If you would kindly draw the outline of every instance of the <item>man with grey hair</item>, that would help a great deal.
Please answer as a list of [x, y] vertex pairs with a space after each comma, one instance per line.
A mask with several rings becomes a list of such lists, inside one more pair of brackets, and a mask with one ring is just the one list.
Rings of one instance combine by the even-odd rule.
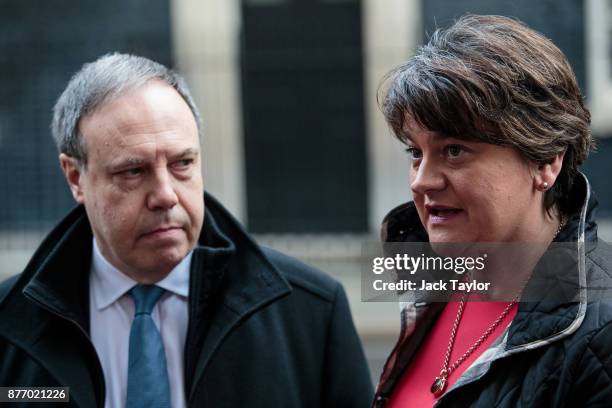
[[235, 220], [213, 197], [203, 192], [200, 140], [200, 115], [184, 81], [169, 69], [145, 58], [112, 53], [82, 67], [71, 80], [55, 105], [52, 132], [58, 148], [60, 164], [77, 205], [46, 237], [23, 272], [0, 285], [0, 386], [68, 387], [70, 407], [166, 407], [203, 406], [226, 407], [310, 407], [317, 406], [350, 407], [368, 406], [372, 395], [371, 381], [342, 286], [326, 275], [277, 252], [258, 246]]

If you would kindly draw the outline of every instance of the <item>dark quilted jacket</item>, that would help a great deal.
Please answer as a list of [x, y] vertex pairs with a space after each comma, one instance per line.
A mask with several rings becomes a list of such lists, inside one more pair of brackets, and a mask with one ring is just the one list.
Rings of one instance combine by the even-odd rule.
[[[580, 284], [580, 300], [576, 302], [545, 301], [520, 303], [517, 314], [507, 331], [490, 346], [485, 359], [482, 354], [437, 402], [436, 407], [612, 407], [612, 299], [609, 295], [612, 284], [612, 252], [608, 244], [598, 240], [595, 219], [596, 199], [592, 196], [586, 176], [579, 176], [576, 183], [575, 211], [556, 240], [576, 243], [578, 266], [568, 279], [577, 279]], [[426, 338], [427, 331], [444, 307], [443, 303], [407, 304], [402, 310], [402, 333], [386, 364], [378, 385], [373, 407], [384, 407], [414, 355], [418, 352], [420, 341]], [[392, 242], [405, 242], [428, 239], [419, 221], [413, 203], [408, 203], [393, 210], [386, 218], [383, 227], [383, 239]], [[590, 288], [595, 286], [608, 289], [595, 299], [591, 290], [584, 290], [585, 285]]]

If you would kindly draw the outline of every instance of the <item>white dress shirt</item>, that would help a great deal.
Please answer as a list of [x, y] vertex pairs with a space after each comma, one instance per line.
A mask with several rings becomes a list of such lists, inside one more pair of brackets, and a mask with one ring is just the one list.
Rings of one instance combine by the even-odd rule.
[[[96, 350], [102, 366], [106, 388], [106, 408], [126, 407], [129, 345], [130, 330], [134, 315], [134, 303], [128, 291], [138, 283], [111, 265], [101, 253], [94, 238], [90, 279], [90, 329], [91, 339]], [[188, 307], [189, 275], [192, 251], [167, 276], [156, 285], [166, 290], [153, 309], [151, 316], [160, 331], [165, 351], [170, 387], [172, 408], [181, 408], [186, 406], [184, 388], [184, 351], [188, 322]]]

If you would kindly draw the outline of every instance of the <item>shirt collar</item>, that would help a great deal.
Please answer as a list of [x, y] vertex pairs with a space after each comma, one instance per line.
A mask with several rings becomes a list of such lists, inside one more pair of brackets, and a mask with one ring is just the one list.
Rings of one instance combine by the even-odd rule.
[[183, 297], [188, 297], [189, 291], [189, 283], [190, 267], [193, 253], [193, 249], [183, 259], [164, 279], [156, 283], [156, 285], [168, 291]]
[[[131, 289], [139, 283], [134, 280], [113, 266], [102, 254], [94, 237], [93, 239], [93, 251], [91, 270], [91, 290], [98, 310], [102, 310], [116, 301]], [[189, 277], [190, 267], [193, 251], [190, 251], [186, 257], [163, 279], [155, 284], [168, 291], [183, 297], [188, 297], [189, 287]]]

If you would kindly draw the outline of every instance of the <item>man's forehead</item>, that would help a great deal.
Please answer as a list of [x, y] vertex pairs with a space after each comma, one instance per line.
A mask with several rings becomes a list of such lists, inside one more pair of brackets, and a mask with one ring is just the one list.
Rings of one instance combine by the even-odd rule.
[[[123, 118], [129, 118], [129, 114], [135, 112], [141, 113], [142, 110], [148, 110], [159, 115], [163, 113], [180, 113], [184, 115], [188, 115], [197, 125], [197, 121], [190, 106], [181, 94], [172, 86], [166, 82], [160, 79], [152, 79], [141, 84], [129, 87], [106, 97], [96, 106], [81, 117], [79, 121], [85, 121], [111, 113], [111, 117], [105, 119], [110, 120], [114, 119], [119, 120]], [[166, 108], [163, 110], [159, 108]]]
[[172, 137], [173, 133], [177, 139], [193, 137], [199, 141], [199, 133], [196, 120], [191, 110], [180, 94], [171, 86], [161, 81], [155, 81], [129, 91], [118, 97], [105, 103], [79, 121], [79, 131], [91, 144], [93, 135], [96, 140], [95, 144], [119, 143], [126, 146], [156, 139]]
[[198, 156], [201, 150], [196, 146], [190, 147], [190, 146], [169, 144], [169, 145], [159, 147], [157, 146], [150, 146], [151, 148], [140, 146], [136, 148], [119, 149], [110, 159], [112, 161], [117, 161], [142, 162], [156, 159], [161, 157], [168, 158], [176, 158], [190, 156]]
[[107, 148], [113, 149], [113, 154], [120, 155], [124, 153], [132, 155], [136, 154], [149, 155], [153, 154], [158, 155], [162, 154], [175, 156], [184, 153], [198, 153], [200, 150], [199, 140], [195, 137], [190, 137], [184, 133], [165, 132], [156, 134], [121, 134], [120, 136], [106, 139], [102, 144], [98, 143], [96, 146], [103, 152]]

